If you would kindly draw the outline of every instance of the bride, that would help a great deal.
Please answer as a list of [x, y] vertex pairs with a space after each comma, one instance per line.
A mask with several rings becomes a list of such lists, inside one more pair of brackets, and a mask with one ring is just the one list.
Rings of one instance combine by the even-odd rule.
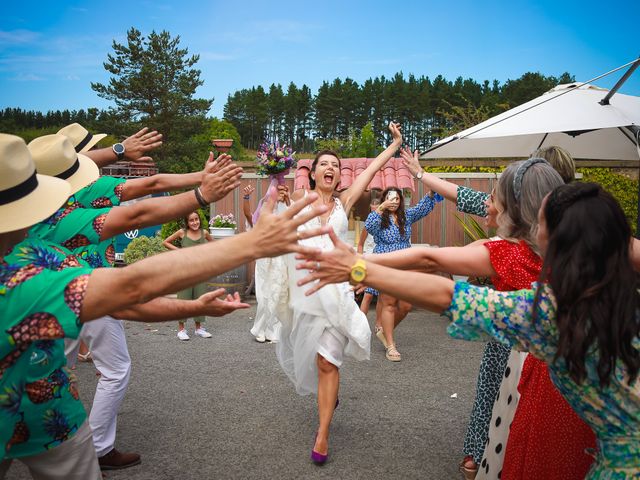
[[[295, 284], [306, 272], [296, 271], [294, 258], [290, 255], [287, 262], [289, 285], [289, 302], [280, 313], [282, 324], [279, 342], [276, 349], [280, 364], [300, 395], [317, 394], [319, 423], [311, 455], [313, 462], [319, 465], [324, 464], [328, 457], [329, 428], [334, 411], [338, 405], [339, 371], [345, 356], [364, 361], [369, 358], [371, 333], [367, 319], [355, 303], [352, 289], [348, 283], [327, 286], [311, 297], [306, 297], [302, 288]], [[322, 225], [330, 225], [339, 237], [344, 240], [348, 229], [348, 213], [360, 197], [378, 170], [382, 168], [402, 144], [402, 137], [399, 125], [392, 123], [388, 126], [394, 140], [355, 180], [349, 188], [339, 193], [335, 191], [340, 182], [340, 160], [335, 152], [327, 150], [320, 151], [313, 161], [309, 175], [310, 189], [319, 195], [318, 200], [309, 206], [326, 205], [329, 210], [323, 215], [299, 227], [299, 232]], [[328, 234], [311, 239], [300, 240], [302, 244], [325, 250], [334, 249]], [[308, 194], [307, 190], [298, 190], [292, 194], [292, 200], [296, 201]]]

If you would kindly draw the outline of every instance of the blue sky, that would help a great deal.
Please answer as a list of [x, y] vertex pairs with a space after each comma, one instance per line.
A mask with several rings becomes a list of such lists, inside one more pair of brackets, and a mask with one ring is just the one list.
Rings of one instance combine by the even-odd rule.
[[[128, 28], [134, 26], [143, 32], [166, 30], [181, 37], [181, 45], [200, 55], [203, 85], [198, 91], [198, 96], [215, 99], [211, 113], [220, 117], [228, 94], [242, 88], [279, 82], [285, 88], [292, 81], [299, 86], [306, 84], [315, 92], [323, 80], [349, 77], [359, 82], [377, 76], [398, 73], [433, 76], [441, 74], [451, 81], [458, 77], [504, 81], [532, 70], [555, 76], [567, 71], [583, 82], [640, 56], [638, 29], [640, 22], [640, 0], [623, 0], [608, 7], [605, 2], [551, 1], [530, 2], [422, 1], [407, 0], [399, 2], [333, 0], [285, 2], [249, 1], [112, 1], [5, 2], [0, 23], [0, 108], [11, 106], [44, 111], [54, 109], [106, 108], [109, 104], [90, 89], [90, 81], [106, 82], [108, 76], [102, 65], [111, 49], [112, 40], [123, 42]], [[620, 91], [640, 96], [640, 67]], [[595, 83], [610, 88], [620, 76], [620, 72]]]

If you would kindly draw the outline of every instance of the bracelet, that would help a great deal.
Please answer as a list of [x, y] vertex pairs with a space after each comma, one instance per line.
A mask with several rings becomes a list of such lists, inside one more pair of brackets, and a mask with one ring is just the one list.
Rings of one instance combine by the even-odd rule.
[[243, 198], [245, 200], [250, 200], [250, 195], [244, 195]]
[[209, 204], [204, 198], [201, 192], [200, 187], [198, 187], [194, 189], [194, 193], [197, 201], [202, 208], [205, 208], [209, 206]]

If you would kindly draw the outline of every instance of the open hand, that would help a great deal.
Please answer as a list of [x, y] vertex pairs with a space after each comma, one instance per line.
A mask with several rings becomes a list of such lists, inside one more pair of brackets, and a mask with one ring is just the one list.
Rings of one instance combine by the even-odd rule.
[[412, 154], [410, 149], [407, 147], [400, 149], [400, 154], [404, 165], [412, 174], [414, 177], [422, 168], [419, 163], [419, 151], [417, 150]]
[[132, 161], [152, 161], [151, 156], [145, 156], [146, 153], [162, 145], [162, 135], [156, 131], [149, 131], [148, 127], [145, 127], [133, 135], [125, 139], [122, 143], [125, 147], [125, 151], [124, 155], [127, 160]]
[[286, 211], [275, 215], [274, 210], [277, 200], [277, 192], [276, 188], [270, 188], [263, 203], [259, 219], [252, 230], [248, 233], [255, 237], [254, 246], [258, 258], [267, 257], [273, 257], [292, 252], [311, 255], [320, 250], [302, 245], [297, 241], [328, 233], [331, 228], [327, 226], [297, 231], [298, 227], [312, 219], [328, 211], [328, 207], [324, 205], [311, 208], [308, 212], [300, 213], [307, 206], [312, 204], [319, 198], [315, 192], [294, 203]]
[[305, 269], [309, 270], [309, 274], [298, 282], [298, 287], [312, 282], [316, 282], [310, 289], [305, 292], [305, 295], [311, 295], [326, 285], [332, 283], [341, 283], [349, 280], [351, 268], [355, 263], [358, 257], [355, 251], [352, 247], [338, 239], [338, 238], [331, 228], [329, 235], [335, 247], [332, 251], [319, 251], [314, 254], [303, 254], [295, 257], [304, 260], [295, 267], [298, 269]]
[[202, 314], [207, 316], [220, 317], [239, 309], [249, 308], [250, 304], [242, 303], [238, 293], [230, 294], [226, 294], [226, 289], [220, 288], [213, 291], [201, 295], [196, 301], [201, 303], [203, 309]]
[[203, 180], [200, 186], [202, 195], [207, 203], [213, 203], [223, 198], [231, 191], [240, 185], [240, 180], [243, 171], [241, 167], [231, 161], [231, 156], [222, 153], [216, 160], [212, 160], [212, 154], [205, 166]]

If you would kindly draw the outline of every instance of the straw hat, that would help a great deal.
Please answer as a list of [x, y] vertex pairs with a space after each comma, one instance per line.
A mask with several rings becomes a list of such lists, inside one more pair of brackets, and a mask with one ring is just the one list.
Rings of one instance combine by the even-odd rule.
[[96, 164], [89, 158], [82, 154], [76, 153], [70, 140], [64, 135], [53, 134], [36, 138], [27, 145], [39, 174], [57, 177], [66, 180], [71, 184], [71, 195], [99, 178], [99, 170]]
[[89, 151], [101, 140], [107, 136], [107, 134], [99, 134], [93, 135], [81, 125], [77, 123], [73, 123], [59, 130], [56, 134], [64, 135], [70, 139], [77, 153]]
[[63, 205], [70, 194], [70, 184], [63, 180], [42, 175], [36, 174], [36, 168], [24, 140], [16, 136], [4, 134], [0, 134], [0, 233], [4, 233], [27, 228], [47, 218]]

